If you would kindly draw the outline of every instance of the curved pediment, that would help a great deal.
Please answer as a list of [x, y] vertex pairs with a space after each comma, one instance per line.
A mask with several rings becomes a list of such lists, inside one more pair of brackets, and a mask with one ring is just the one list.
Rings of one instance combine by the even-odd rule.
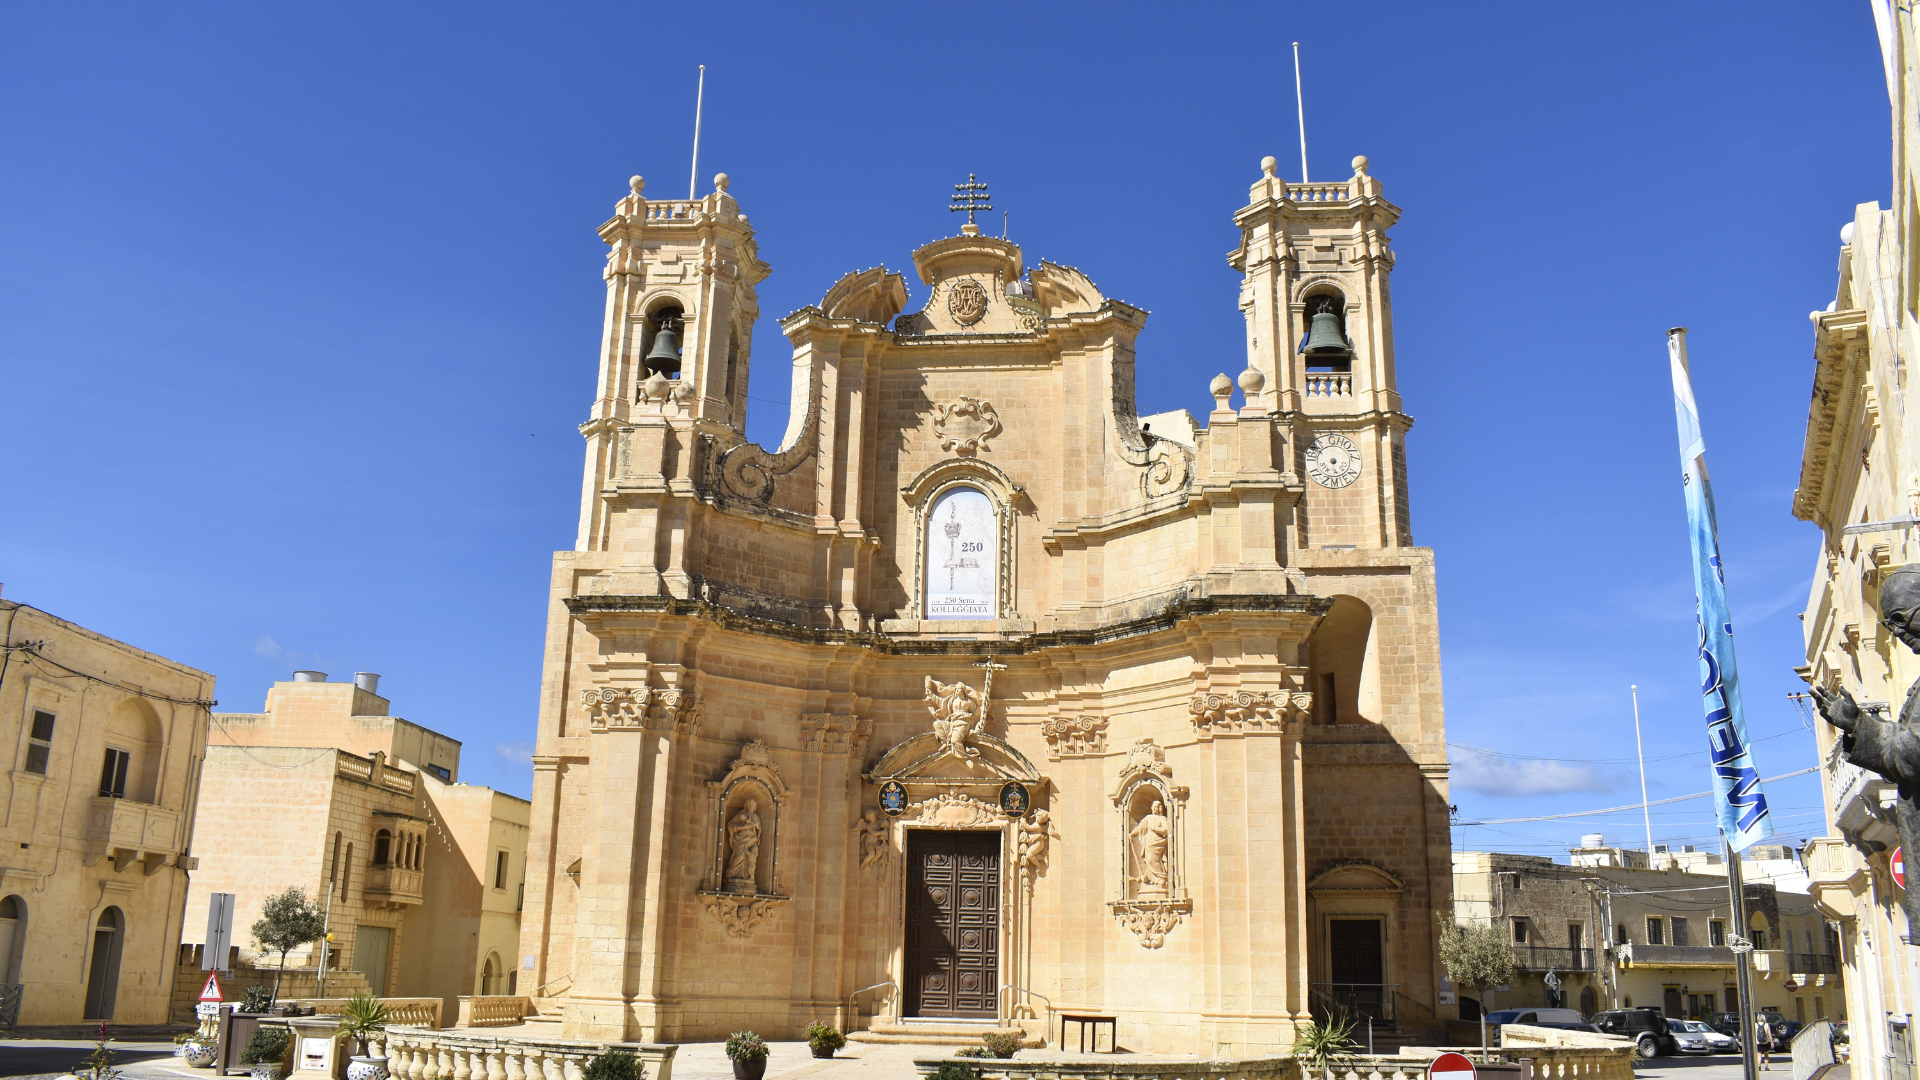
[[968, 741], [981, 752], [974, 758], [958, 758], [933, 732], [924, 732], [899, 743], [885, 753], [870, 772], [869, 779], [877, 783], [889, 780], [963, 782], [991, 779], [1038, 783], [1044, 778], [1035, 765], [1018, 750], [1003, 740], [984, 732], [969, 734]]
[[1351, 894], [1358, 892], [1383, 893], [1398, 895], [1405, 889], [1405, 882], [1399, 876], [1384, 868], [1368, 862], [1355, 860], [1335, 864], [1315, 874], [1307, 883], [1308, 891], [1313, 893], [1332, 892]]

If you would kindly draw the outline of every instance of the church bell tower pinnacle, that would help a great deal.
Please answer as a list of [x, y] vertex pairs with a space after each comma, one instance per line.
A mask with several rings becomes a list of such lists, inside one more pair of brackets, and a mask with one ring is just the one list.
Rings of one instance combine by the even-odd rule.
[[1320, 548], [1411, 546], [1403, 437], [1413, 421], [1403, 413], [1396, 383], [1389, 278], [1394, 262], [1387, 233], [1402, 211], [1381, 196], [1381, 183], [1368, 174], [1366, 157], [1354, 157], [1352, 178], [1335, 183], [1289, 183], [1276, 175], [1276, 159], [1267, 156], [1246, 205], [1234, 215], [1243, 237], [1227, 261], [1242, 274], [1240, 305], [1246, 320], [1248, 368], [1261, 376], [1254, 399], [1290, 433], [1292, 470], [1308, 486], [1298, 510], [1299, 543]]

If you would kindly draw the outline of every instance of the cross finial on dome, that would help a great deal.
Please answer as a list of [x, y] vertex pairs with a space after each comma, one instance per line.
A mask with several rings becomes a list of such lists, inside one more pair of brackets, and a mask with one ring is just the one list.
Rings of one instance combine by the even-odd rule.
[[968, 183], [954, 185], [955, 191], [950, 208], [950, 212], [959, 212], [964, 211], [969, 214], [965, 231], [970, 234], [974, 234], [978, 231], [973, 217], [977, 211], [989, 211], [993, 209], [988, 191], [988, 185], [978, 182], [974, 174], [969, 174]]

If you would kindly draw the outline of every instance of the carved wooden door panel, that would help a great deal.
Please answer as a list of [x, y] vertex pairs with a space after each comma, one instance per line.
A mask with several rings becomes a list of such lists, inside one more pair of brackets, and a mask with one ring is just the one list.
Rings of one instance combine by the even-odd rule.
[[1000, 833], [918, 830], [909, 832], [906, 919], [907, 1012], [908, 1016], [995, 1017], [998, 988], [999, 871]]

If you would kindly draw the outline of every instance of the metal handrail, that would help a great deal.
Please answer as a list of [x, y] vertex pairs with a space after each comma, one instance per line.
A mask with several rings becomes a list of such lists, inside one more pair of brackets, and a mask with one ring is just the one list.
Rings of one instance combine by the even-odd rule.
[[[1055, 1007], [1047, 996], [1014, 984], [1005, 984], [1000, 989], [1001, 1000], [999, 1004], [1004, 1006], [1004, 996], [1007, 990], [1014, 990], [1032, 997], [1038, 998], [1046, 1003], [1049, 1040], [1051, 1036], [1053, 1018], [1056, 1012]], [[1002, 1019], [1014, 1019], [1012, 1016], [1007, 1016]]]
[[891, 988], [893, 993], [889, 995], [889, 1000], [898, 993], [899, 988], [897, 983], [889, 980], [856, 990], [849, 994], [849, 1011], [847, 1022], [850, 1030], [859, 1017], [856, 997], [863, 993], [882, 988]]
[[527, 996], [531, 998], [543, 996], [541, 992], [561, 981], [566, 979], [570, 990], [573, 973], [569, 972], [555, 978], [533, 989]]

